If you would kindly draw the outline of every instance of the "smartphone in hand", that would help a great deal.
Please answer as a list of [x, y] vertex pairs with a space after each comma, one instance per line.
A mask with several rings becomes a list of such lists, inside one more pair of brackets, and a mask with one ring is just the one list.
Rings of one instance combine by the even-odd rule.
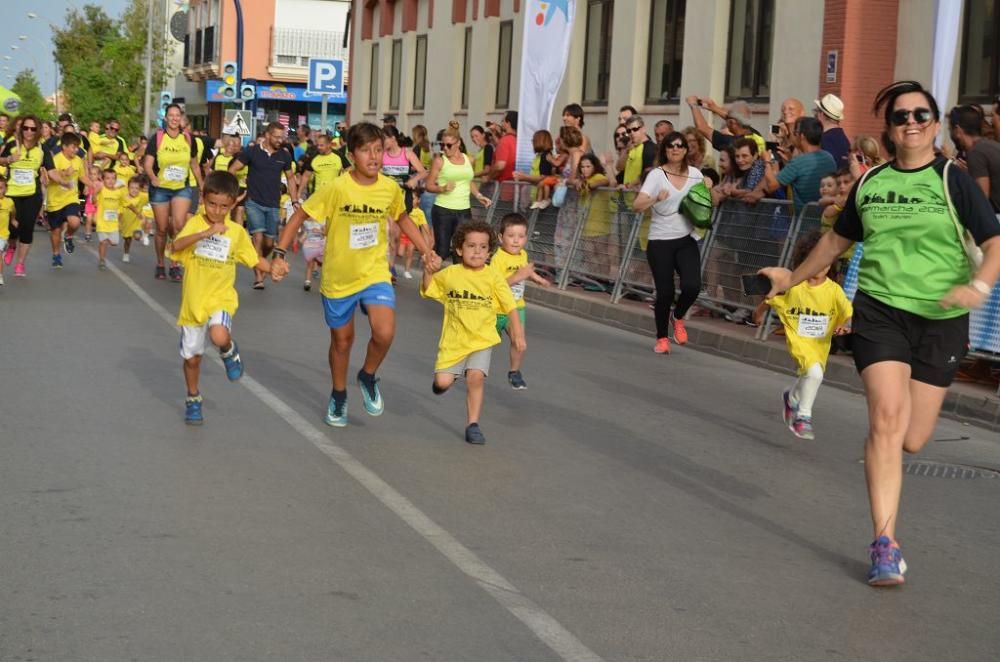
[[741, 277], [743, 292], [745, 296], [763, 296], [768, 294], [772, 287], [770, 279], [763, 275], [759, 274], [748, 274]]

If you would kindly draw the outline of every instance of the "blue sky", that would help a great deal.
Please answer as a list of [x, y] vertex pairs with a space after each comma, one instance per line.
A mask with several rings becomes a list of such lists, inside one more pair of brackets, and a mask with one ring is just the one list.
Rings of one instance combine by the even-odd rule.
[[[64, 25], [67, 8], [82, 6], [89, 3], [102, 6], [106, 13], [114, 17], [119, 16], [130, 0], [5, 0], [3, 14], [0, 23], [0, 85], [10, 87], [14, 79], [7, 77], [27, 68], [34, 69], [41, 85], [42, 92], [48, 97], [54, 90], [55, 67], [53, 57], [51, 24]], [[27, 16], [30, 11], [36, 13], [39, 18], [31, 19]], [[27, 40], [21, 40], [20, 36], [26, 36]], [[12, 45], [19, 48], [12, 49]]]

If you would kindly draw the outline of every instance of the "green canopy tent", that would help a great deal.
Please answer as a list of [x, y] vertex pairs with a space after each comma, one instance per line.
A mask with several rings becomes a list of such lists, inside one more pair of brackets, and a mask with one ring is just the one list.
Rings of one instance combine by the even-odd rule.
[[0, 111], [12, 116], [18, 115], [21, 104], [21, 100], [19, 96], [7, 88], [0, 85]]

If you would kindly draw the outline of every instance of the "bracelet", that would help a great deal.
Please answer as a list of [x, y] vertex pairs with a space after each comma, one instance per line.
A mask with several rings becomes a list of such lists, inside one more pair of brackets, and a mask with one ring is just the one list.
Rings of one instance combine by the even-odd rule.
[[973, 279], [968, 285], [984, 296], [989, 296], [992, 290], [992, 289], [985, 281], [978, 279]]
[[272, 251], [273, 258], [280, 258], [285, 260], [286, 256], [286, 250], [274, 247]]

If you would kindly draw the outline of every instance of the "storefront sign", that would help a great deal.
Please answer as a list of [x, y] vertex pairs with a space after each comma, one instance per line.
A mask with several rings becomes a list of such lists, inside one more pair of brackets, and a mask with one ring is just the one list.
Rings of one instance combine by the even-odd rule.
[[[267, 101], [290, 101], [312, 103], [320, 103], [320, 95], [308, 93], [304, 85], [277, 82], [271, 83], [263, 83], [259, 82], [256, 86], [257, 99]], [[210, 103], [218, 103], [226, 101], [221, 93], [222, 80], [206, 80], [205, 85], [205, 93], [206, 101]], [[347, 100], [347, 94], [330, 94], [329, 101], [336, 104], [345, 104]]]

